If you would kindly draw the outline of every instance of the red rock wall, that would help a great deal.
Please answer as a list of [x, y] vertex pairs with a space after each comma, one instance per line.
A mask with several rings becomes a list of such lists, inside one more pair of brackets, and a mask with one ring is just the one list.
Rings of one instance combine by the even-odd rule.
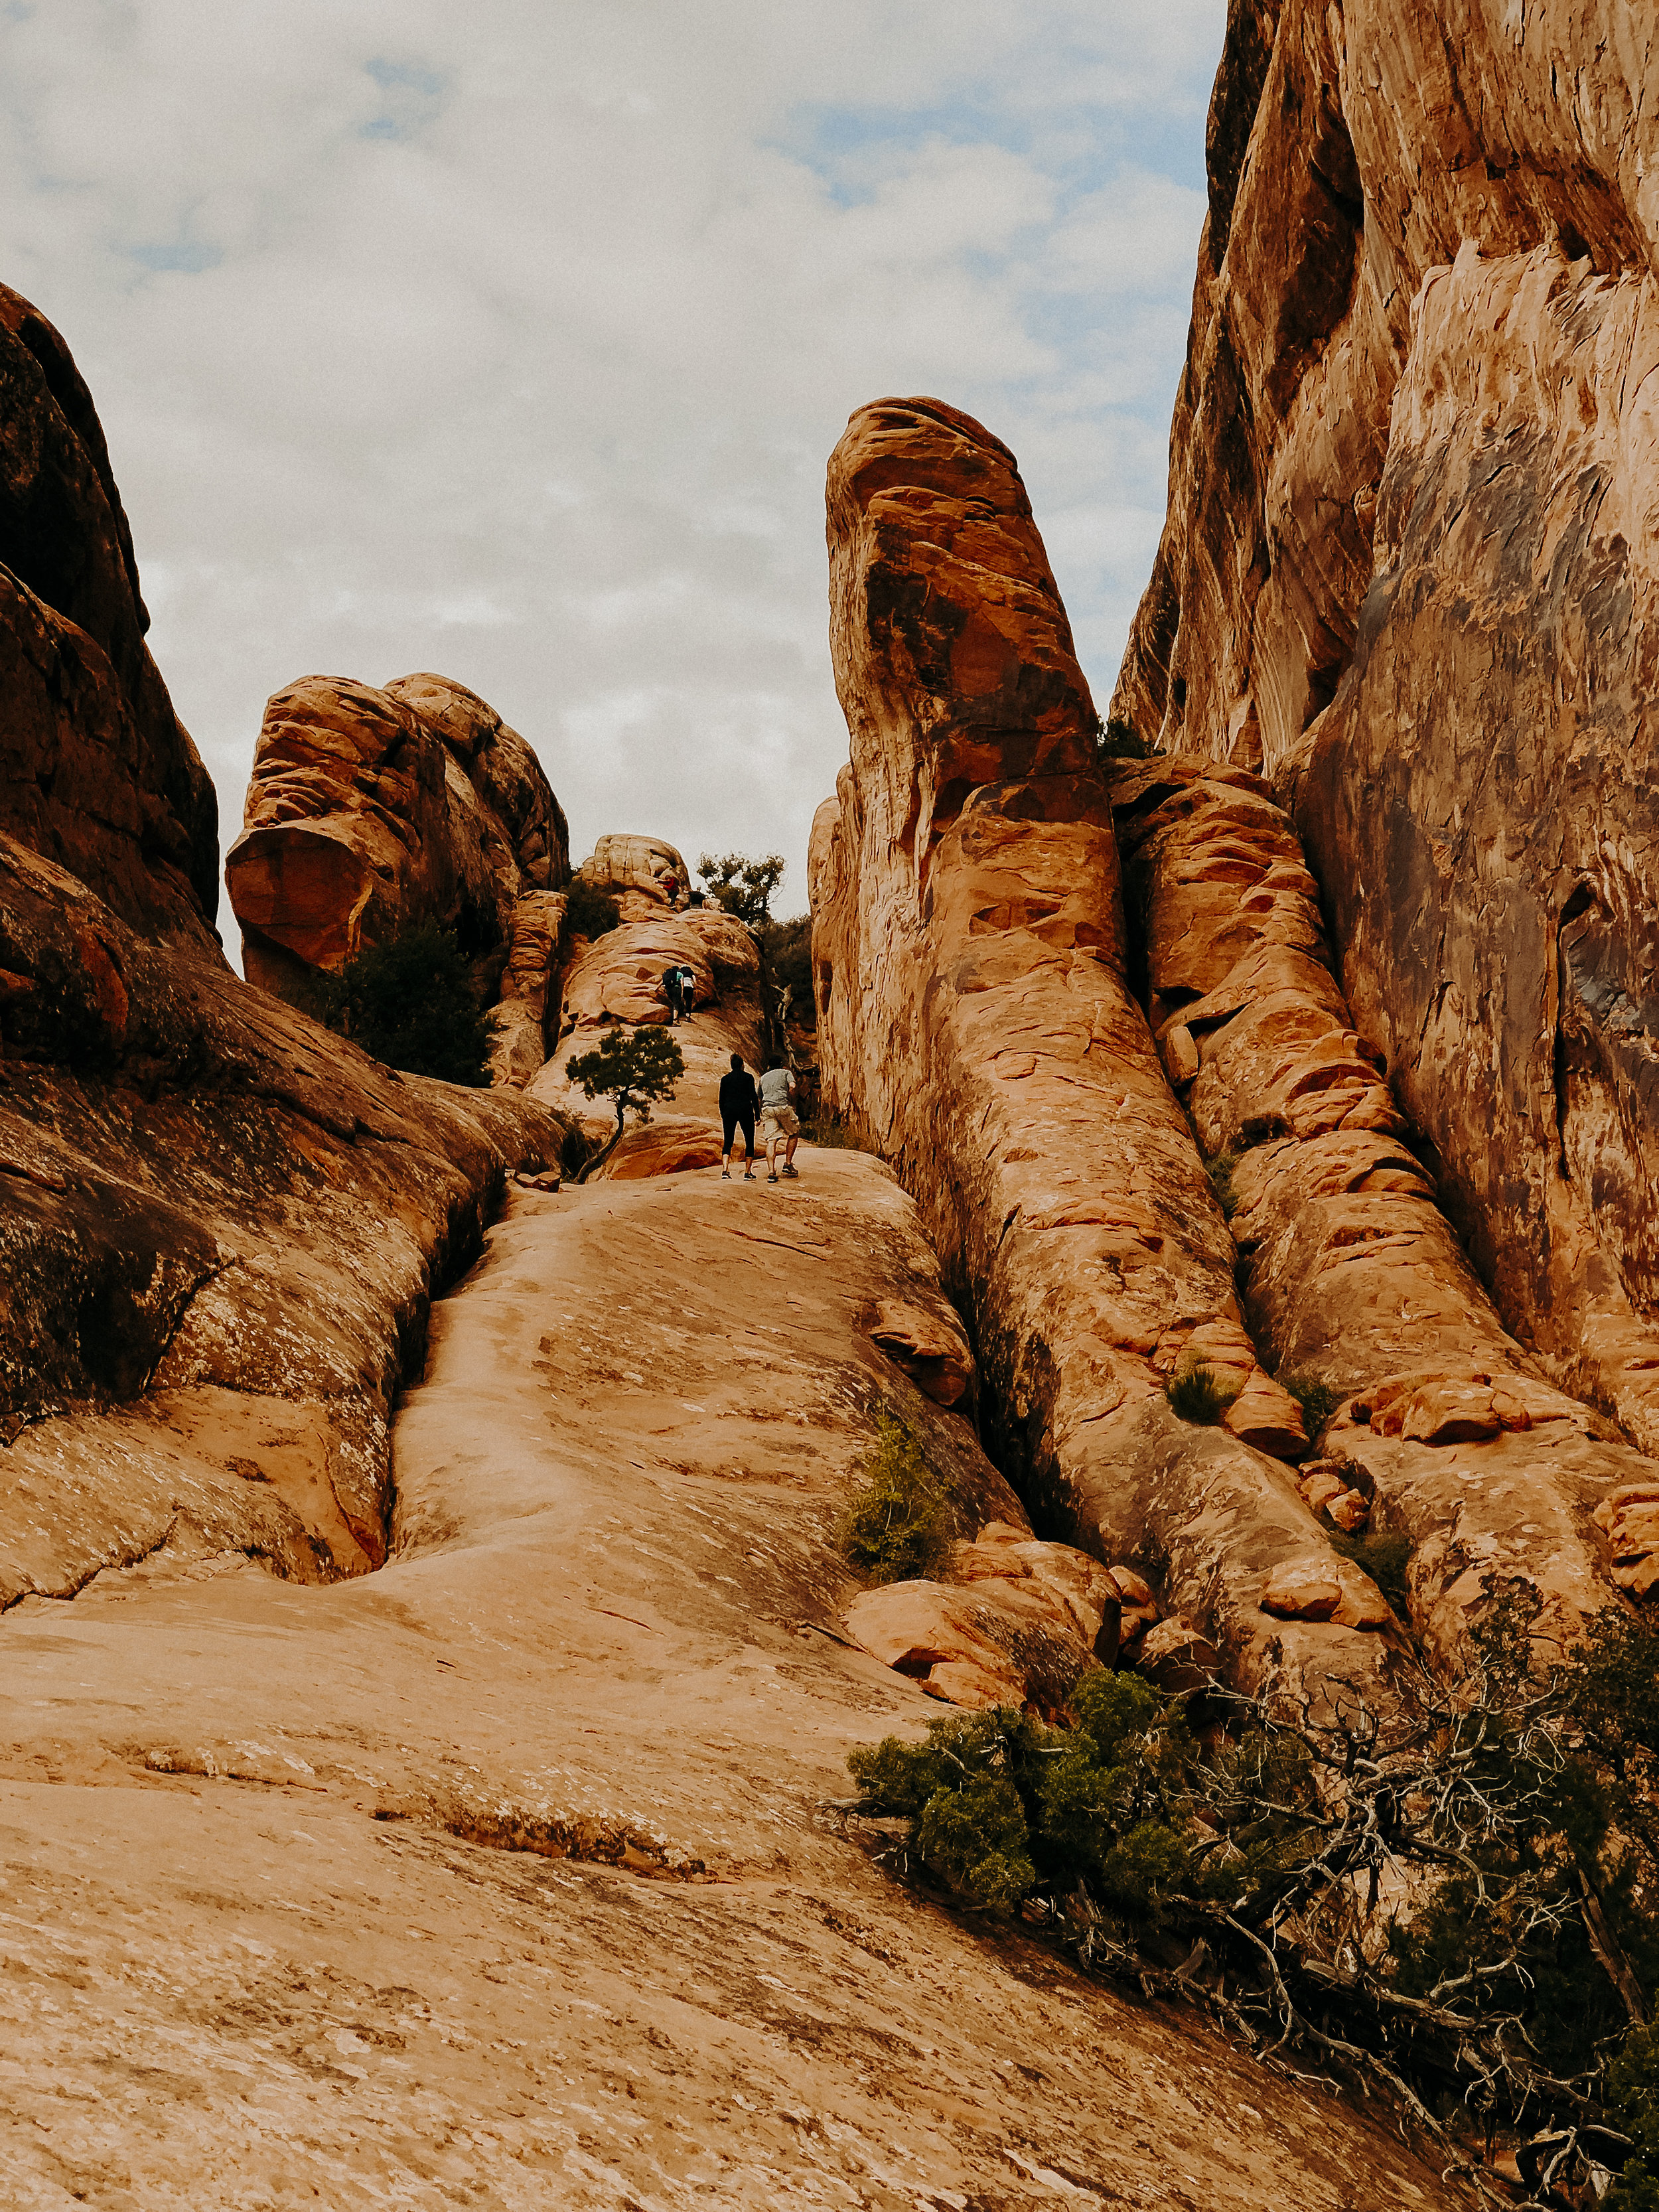
[[1211, 209], [1200, 256], [1188, 358], [1172, 429], [1170, 518], [1113, 706], [1159, 742], [1263, 769], [1292, 806], [1324, 894], [1354, 1019], [1431, 1151], [1443, 1195], [1507, 1322], [1565, 1384], [1614, 1413], [1644, 1449], [1659, 1449], [1659, 1196], [1652, 984], [1656, 901], [1656, 499], [1659, 497], [1658, 16], [1613, 1], [1518, 10], [1485, 0], [1424, 9], [1376, 0], [1342, 13], [1235, 5], [1210, 118]]
[[211, 945], [218, 889], [217, 811], [214, 789], [191, 739], [178, 720], [143, 636], [149, 626], [130, 535], [94, 406], [62, 337], [23, 298], [0, 286], [0, 830], [54, 860], [99, 893], [132, 927]]

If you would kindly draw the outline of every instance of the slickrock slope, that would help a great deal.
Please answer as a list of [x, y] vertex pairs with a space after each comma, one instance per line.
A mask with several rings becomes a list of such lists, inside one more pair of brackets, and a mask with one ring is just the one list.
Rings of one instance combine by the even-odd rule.
[[127, 523], [91, 398], [61, 337], [25, 300], [0, 286], [0, 830], [96, 886], [115, 913], [131, 926], [212, 947], [217, 898], [216, 802], [210, 779], [174, 712], [143, 637], [149, 626]]
[[1248, 2064], [1184, 2014], [1121, 2000], [1030, 1940], [936, 1911], [879, 1873], [821, 1802], [847, 1794], [846, 1749], [940, 1711], [901, 1677], [819, 1632], [846, 1588], [829, 1536], [879, 1408], [896, 1410], [981, 1482], [984, 1508], [1019, 1517], [957, 1415], [934, 1409], [868, 1342], [865, 1311], [927, 1272], [912, 1208], [876, 1163], [848, 1153], [815, 1160], [811, 1183], [763, 1196], [700, 1175], [514, 1198], [480, 1267], [434, 1315], [432, 1366], [398, 1421], [394, 1557], [382, 1573], [321, 1589], [281, 1583], [243, 1562], [101, 1577], [70, 1604], [28, 1599], [1, 1619], [8, 2082], [0, 2159], [19, 2208], [129, 2200], [155, 2212], [292, 2204], [646, 2208], [962, 2205], [1035, 2212], [1063, 2200], [1218, 2212], [1442, 2207], [1456, 2200], [1380, 2125]]
[[1612, 1410], [1644, 1449], [1659, 1449], [1659, 1212], [1653, 1109], [1656, 873], [1656, 483], [1659, 481], [1659, 18], [1647, 7], [1375, 4], [1343, 12], [1246, 0], [1233, 8], [1210, 119], [1210, 211], [1200, 256], [1188, 358], [1172, 429], [1170, 518], [1114, 708], [1160, 742], [1263, 769], [1294, 810], [1326, 898], [1355, 1024], [1384, 1060], [1401, 1105], [1433, 1144], [1439, 1187], [1507, 1323], [1565, 1385]]
[[432, 919], [455, 930], [483, 1001], [504, 1000], [495, 1055], [496, 1081], [523, 1083], [545, 1057], [540, 1037], [563, 912], [556, 897], [569, 874], [565, 817], [529, 744], [475, 693], [443, 678], [425, 674], [400, 678], [380, 690], [346, 679], [307, 677], [273, 696], [266, 708], [245, 805], [243, 831], [227, 858], [227, 884], [243, 935], [244, 965], [250, 982], [302, 1004], [307, 977], [317, 969], [336, 970], [362, 945], [379, 942], [413, 920]]
[[[1251, 1445], [1299, 1449], [1300, 1412], [1258, 1366], [1233, 1294], [1233, 1244], [1142, 1014], [1124, 982], [1122, 918], [1110, 804], [1092, 766], [1092, 708], [1013, 457], [981, 427], [937, 401], [886, 401], [855, 414], [830, 465], [831, 641], [853, 757], [815, 827], [811, 862], [821, 1072], [826, 1100], [866, 1125], [922, 1207], [954, 1295], [972, 1312], [1000, 1461], [1052, 1528], [1112, 1564], [1139, 1568], [1253, 1680], [1281, 1665], [1295, 1674], [1373, 1681], [1397, 1632], [1370, 1585], [1334, 1620], [1280, 1622], [1260, 1603], [1267, 1577], [1321, 1542], [1288, 1467]], [[1232, 1433], [1177, 1421], [1163, 1395], [1167, 1374], [1198, 1358], [1237, 1376]]]
[[1438, 1206], [1386, 1085], [1350, 1024], [1295, 829], [1258, 777], [1187, 754], [1127, 768], [1112, 783], [1129, 914], [1146, 961], [1149, 1011], [1171, 1083], [1186, 1101], [1199, 1140], [1229, 1185], [1250, 1325], [1279, 1373], [1322, 1381], [1346, 1401], [1314, 1474], [1327, 1507], [1358, 1492], [1373, 1526], [1410, 1535], [1414, 1619], [1431, 1648], [1451, 1662], [1468, 1613], [1502, 1590], [1527, 1589], [1536, 1607], [1534, 1632], [1554, 1650], [1570, 1647], [1581, 1620], [1612, 1601], [1607, 1548], [1589, 1516], [1613, 1490], [1659, 1476], [1651, 1462], [1599, 1434], [1606, 1425], [1539, 1377], [1535, 1364], [1503, 1329]]

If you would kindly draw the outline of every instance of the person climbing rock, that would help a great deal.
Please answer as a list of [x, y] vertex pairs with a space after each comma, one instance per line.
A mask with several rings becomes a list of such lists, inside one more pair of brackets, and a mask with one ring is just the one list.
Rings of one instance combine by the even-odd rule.
[[689, 967], [677, 964], [664, 971], [662, 987], [670, 1011], [672, 1026], [690, 1013], [694, 998], [696, 983], [695, 973]]
[[781, 1180], [775, 1160], [778, 1144], [787, 1145], [781, 1176], [797, 1180], [798, 1173], [793, 1164], [799, 1131], [799, 1120], [791, 1103], [795, 1089], [794, 1079], [782, 1060], [775, 1058], [757, 1086], [762, 1115], [761, 1133], [767, 1150], [769, 1183]]
[[745, 1171], [743, 1180], [753, 1181], [756, 1149], [755, 1122], [757, 1097], [754, 1079], [747, 1072], [741, 1054], [734, 1052], [731, 1056], [731, 1071], [722, 1079], [719, 1089], [719, 1102], [723, 1129], [722, 1179], [730, 1179], [730, 1163], [735, 1130], [741, 1127], [745, 1143]]

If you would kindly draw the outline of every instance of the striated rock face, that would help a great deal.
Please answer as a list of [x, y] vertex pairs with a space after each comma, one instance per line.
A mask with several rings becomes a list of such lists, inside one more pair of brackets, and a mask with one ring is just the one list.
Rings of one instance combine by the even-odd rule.
[[141, 599], [131, 535], [92, 399], [60, 335], [21, 296], [0, 286], [0, 831], [70, 870], [129, 925], [211, 948], [217, 899], [217, 809], [212, 785], [143, 641], [149, 618]]
[[1659, 1239], [1650, 1012], [1659, 823], [1655, 810], [1656, 461], [1659, 457], [1659, 117], [1644, 94], [1659, 67], [1659, 26], [1650, 9], [1376, 5], [1340, 14], [1243, 1], [1233, 9], [1210, 123], [1211, 201], [1172, 441], [1169, 523], [1113, 704], [1147, 736], [1263, 771], [1292, 806], [1325, 896], [1354, 1024], [1431, 1146], [1438, 1187], [1506, 1323], [1563, 1383], [1613, 1413], [1644, 1450], [1659, 1448]]
[[[852, 757], [813, 830], [811, 879], [821, 1073], [826, 1101], [866, 1131], [920, 1201], [959, 1302], [973, 1316], [997, 1458], [1051, 1527], [1111, 1565], [1155, 1573], [1171, 1603], [1255, 1677], [1275, 1664], [1370, 1679], [1387, 1639], [1331, 1621], [1283, 1626], [1260, 1608], [1263, 1575], [1309, 1547], [1310, 1512], [1276, 1452], [1302, 1449], [1300, 1409], [1261, 1371], [1234, 1295], [1234, 1244], [1124, 971], [1124, 933], [1111, 804], [1092, 767], [1092, 709], [1020, 479], [1008, 451], [967, 418], [933, 402], [885, 402], [855, 415], [830, 465], [832, 639]], [[1194, 1427], [1170, 1411], [1164, 1383], [1195, 1363], [1227, 1376], [1237, 1430]]]
[[495, 1079], [522, 1084], [540, 1063], [536, 1036], [544, 1022], [562, 909], [552, 902], [569, 875], [565, 818], [529, 745], [474, 693], [441, 677], [416, 674], [378, 690], [343, 679], [307, 677], [273, 696], [265, 712], [245, 807], [245, 829], [227, 859], [227, 881], [242, 933], [247, 979], [292, 1000], [315, 969], [337, 970], [352, 953], [417, 919], [432, 918], [455, 930], [483, 1000], [507, 1004], [498, 1027]]

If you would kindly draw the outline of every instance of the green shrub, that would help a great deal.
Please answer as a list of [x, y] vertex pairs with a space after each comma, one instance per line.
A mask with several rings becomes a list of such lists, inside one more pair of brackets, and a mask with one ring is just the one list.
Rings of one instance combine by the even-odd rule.
[[1310, 1441], [1316, 1439], [1344, 1401], [1344, 1394], [1329, 1383], [1310, 1377], [1280, 1376], [1277, 1379], [1283, 1389], [1297, 1401], [1303, 1412], [1304, 1425]]
[[769, 920], [769, 901], [783, 878], [786, 865], [781, 854], [757, 857], [733, 853], [717, 858], [704, 853], [698, 860], [697, 873], [704, 884], [706, 896], [724, 911], [756, 927], [763, 927]]
[[761, 931], [763, 957], [778, 994], [781, 1014], [808, 1029], [816, 1029], [816, 1001], [813, 986], [811, 951], [811, 915], [802, 915], [783, 921], [766, 924]]
[[576, 875], [567, 889], [566, 927], [571, 933], [592, 940], [620, 927], [620, 915], [617, 898]]
[[[1446, 2114], [1487, 2133], [1549, 2118], [1623, 2130], [1634, 2148], [1612, 2203], [1624, 2212], [1659, 2212], [1659, 2027], [1641, 2025], [1659, 1986], [1659, 1629], [1610, 1615], [1546, 1682], [1528, 1674], [1534, 1607], [1514, 1599], [1495, 1605], [1457, 1683], [1443, 1690], [1425, 1674], [1398, 1676], [1392, 1702], [1315, 1713], [1273, 1691], [1255, 1699], [1208, 1689], [1205, 1710], [1229, 1729], [1196, 1736], [1182, 1708], [1133, 1674], [1092, 1671], [1079, 1683], [1064, 1729], [1009, 1707], [936, 1719], [921, 1743], [890, 1738], [849, 1758], [865, 1810], [906, 1820], [905, 1851], [963, 1902], [1001, 1916], [1024, 1907], [1091, 1964], [1120, 1970], [1143, 1987], [1210, 2003], [1229, 2032], [1371, 2080], [1435, 2133]], [[1580, 2160], [1556, 2176], [1565, 2202], [1591, 2201]], [[1584, 2155], [1618, 2161], [1617, 2145], [1592, 2136]]]
[[1206, 1161], [1205, 1170], [1224, 1218], [1231, 1221], [1237, 1202], [1232, 1182], [1233, 1171], [1238, 1155], [1229, 1150]]
[[410, 924], [388, 939], [359, 951], [337, 974], [319, 973], [311, 982], [309, 1011], [332, 1030], [349, 1036], [371, 1056], [402, 1071], [476, 1088], [489, 1085], [489, 1022], [471, 994], [465, 960], [454, 933], [428, 920]]
[[1329, 1539], [1335, 1551], [1354, 1563], [1370, 1577], [1402, 1620], [1408, 1618], [1409, 1595], [1407, 1571], [1412, 1552], [1411, 1540], [1404, 1534], [1376, 1533], [1353, 1536], [1333, 1534]]
[[1127, 720], [1115, 717], [1105, 720], [1097, 720], [1094, 741], [1097, 762], [1103, 763], [1152, 757], [1155, 748], [1147, 743]]
[[1218, 1425], [1237, 1394], [1229, 1393], [1212, 1369], [1201, 1364], [1191, 1366], [1172, 1376], [1166, 1387], [1166, 1396], [1172, 1412], [1182, 1419], [1195, 1425]]
[[933, 1577], [945, 1565], [956, 1529], [952, 1507], [929, 1469], [918, 1439], [902, 1423], [884, 1415], [877, 1423], [877, 1443], [865, 1463], [866, 1486], [848, 1507], [839, 1528], [842, 1549], [853, 1565], [876, 1583]]

